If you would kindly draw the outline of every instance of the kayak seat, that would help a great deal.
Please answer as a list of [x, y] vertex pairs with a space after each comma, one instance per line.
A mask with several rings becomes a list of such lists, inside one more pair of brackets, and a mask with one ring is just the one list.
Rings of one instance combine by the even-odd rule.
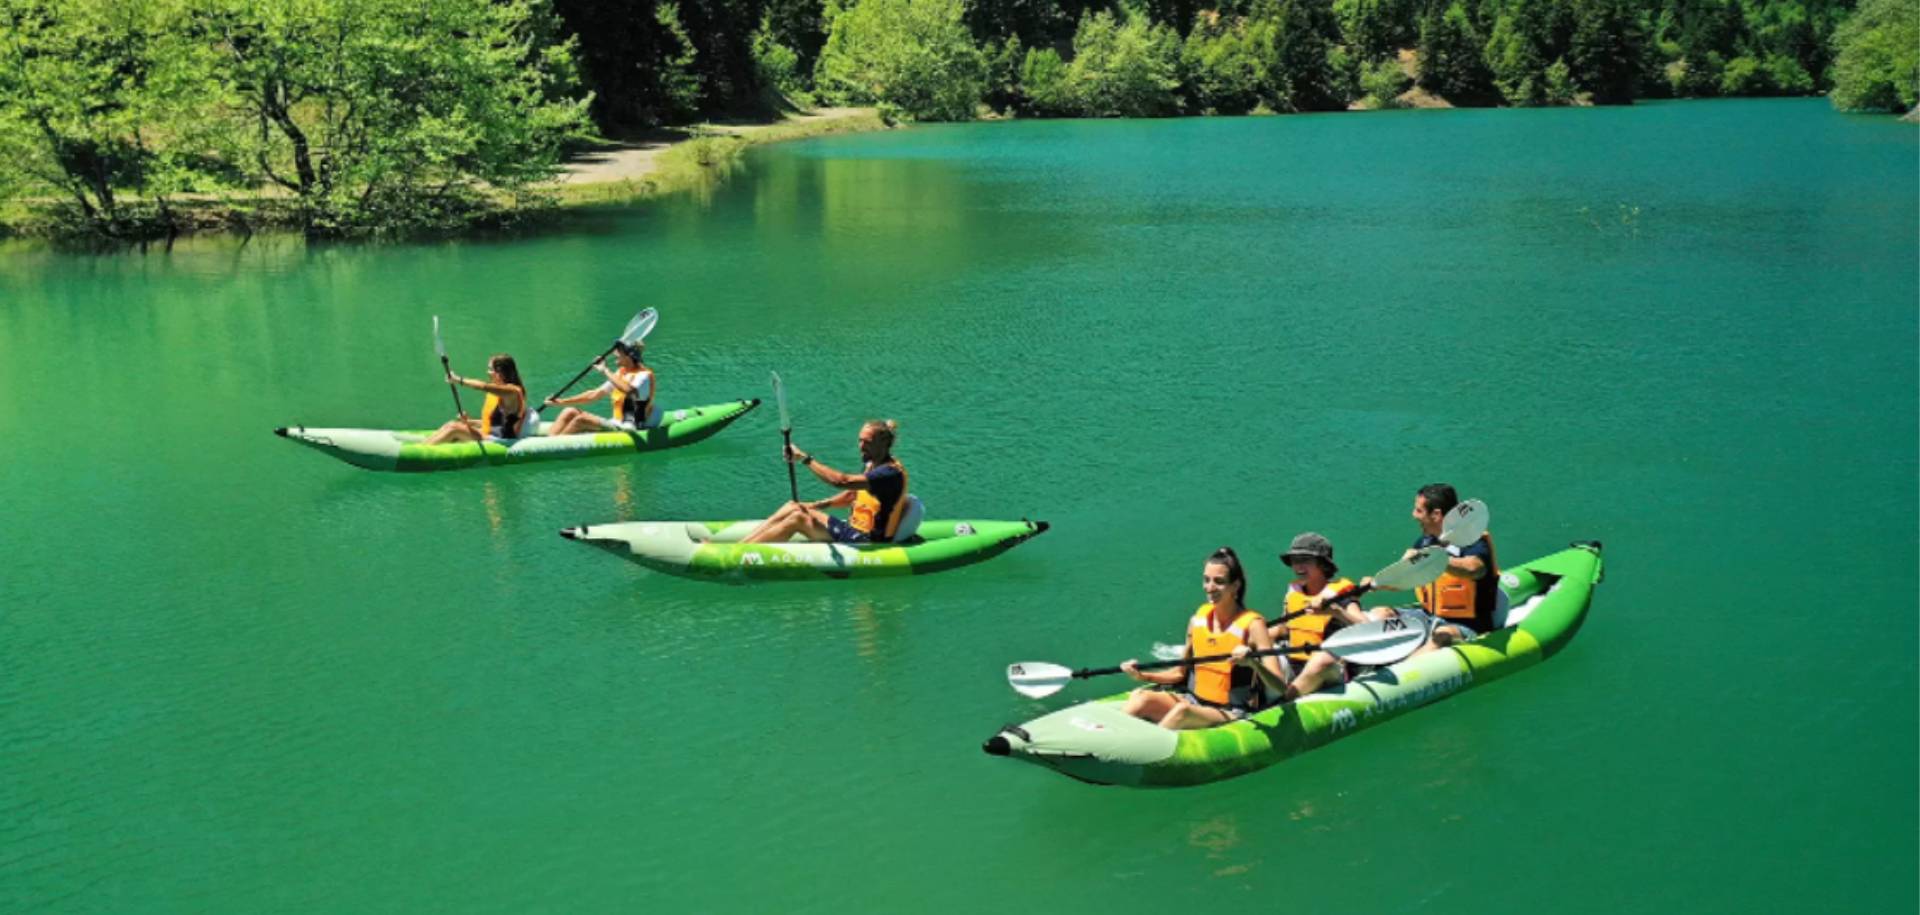
[[906, 503], [902, 510], [900, 522], [895, 531], [893, 542], [897, 544], [912, 541], [917, 538], [917, 532], [924, 518], [924, 505], [918, 497], [910, 494], [906, 498]]

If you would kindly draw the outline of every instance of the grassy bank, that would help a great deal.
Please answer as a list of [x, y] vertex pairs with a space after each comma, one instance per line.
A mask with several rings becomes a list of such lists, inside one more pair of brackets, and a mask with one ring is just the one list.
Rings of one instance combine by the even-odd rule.
[[827, 116], [791, 118], [764, 124], [705, 124], [690, 128], [691, 137], [674, 143], [644, 163], [637, 163], [632, 175], [611, 180], [579, 180], [563, 182], [554, 187], [561, 207], [627, 204], [669, 194], [708, 191], [737, 168], [746, 150], [753, 146], [837, 134], [883, 130], [892, 126], [873, 109], [853, 109]]

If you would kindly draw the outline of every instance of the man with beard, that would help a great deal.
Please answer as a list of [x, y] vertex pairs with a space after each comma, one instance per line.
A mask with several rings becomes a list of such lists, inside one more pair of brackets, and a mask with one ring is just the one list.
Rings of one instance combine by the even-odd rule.
[[[789, 502], [760, 525], [742, 542], [757, 543], [788, 541], [797, 533], [813, 541], [851, 544], [892, 542], [906, 513], [908, 473], [890, 453], [897, 434], [897, 423], [891, 420], [871, 420], [862, 426], [858, 441], [864, 469], [858, 475], [839, 471], [818, 462], [808, 453], [788, 445], [784, 458], [806, 467], [825, 484], [843, 490], [835, 496], [811, 502]], [[852, 506], [847, 520], [826, 513], [823, 509]]]

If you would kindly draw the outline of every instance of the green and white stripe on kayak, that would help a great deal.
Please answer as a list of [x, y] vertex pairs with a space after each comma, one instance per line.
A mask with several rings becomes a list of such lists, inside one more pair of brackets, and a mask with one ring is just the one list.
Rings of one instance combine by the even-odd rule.
[[1202, 730], [1171, 731], [1121, 712], [1124, 693], [1073, 706], [1000, 730], [983, 747], [990, 755], [1018, 757], [1086, 782], [1147, 787], [1187, 786], [1217, 781], [1256, 771], [1424, 706], [1531, 666], [1562, 649], [1582, 625], [1603, 568], [1599, 543], [1582, 544], [1502, 572], [1501, 585], [1510, 600], [1503, 628], [1450, 648], [1419, 655], [1360, 677], [1350, 683], [1257, 712], [1241, 721]]
[[562, 537], [604, 548], [657, 571], [689, 577], [726, 580], [882, 577], [932, 573], [989, 559], [1049, 529], [1047, 522], [979, 520], [969, 521], [928, 521], [922, 522], [915, 537], [905, 543], [835, 544], [804, 541], [760, 544], [740, 543], [760, 521], [701, 522], [651, 521], [588, 525], [561, 530]]
[[346, 428], [281, 427], [274, 432], [359, 467], [377, 471], [426, 472], [636, 454], [688, 445], [709, 438], [759, 405], [758, 398], [664, 411], [659, 426], [631, 432], [613, 431], [561, 436], [532, 435], [513, 442], [423, 444], [431, 432]]

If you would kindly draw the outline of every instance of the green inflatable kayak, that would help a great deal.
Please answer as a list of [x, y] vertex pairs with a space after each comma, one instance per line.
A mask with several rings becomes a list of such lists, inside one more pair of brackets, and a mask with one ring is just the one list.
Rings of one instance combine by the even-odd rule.
[[631, 432], [605, 432], [560, 436], [532, 435], [513, 442], [422, 444], [431, 432], [341, 428], [281, 427], [274, 434], [296, 441], [354, 465], [371, 470], [409, 472], [438, 471], [609, 456], [623, 456], [687, 445], [707, 439], [760, 404], [757, 399], [664, 411], [657, 427]]
[[580, 526], [559, 531], [563, 537], [603, 548], [658, 571], [689, 577], [727, 580], [880, 577], [933, 573], [989, 559], [1049, 529], [1046, 522], [1016, 521], [928, 521], [920, 524], [916, 535], [903, 542], [853, 545], [797, 541], [785, 543], [747, 544], [737, 542], [759, 525], [758, 521], [708, 522], [652, 521]]
[[1466, 643], [1417, 656], [1359, 677], [1350, 683], [1263, 710], [1237, 722], [1203, 730], [1171, 731], [1121, 712], [1124, 693], [1069, 707], [999, 731], [983, 745], [987, 754], [1022, 759], [1089, 783], [1150, 787], [1188, 786], [1223, 780], [1265, 768], [1416, 709], [1531, 666], [1563, 649], [1580, 627], [1603, 571], [1600, 543], [1580, 543], [1567, 550], [1503, 571], [1500, 584], [1510, 600], [1503, 627]]

